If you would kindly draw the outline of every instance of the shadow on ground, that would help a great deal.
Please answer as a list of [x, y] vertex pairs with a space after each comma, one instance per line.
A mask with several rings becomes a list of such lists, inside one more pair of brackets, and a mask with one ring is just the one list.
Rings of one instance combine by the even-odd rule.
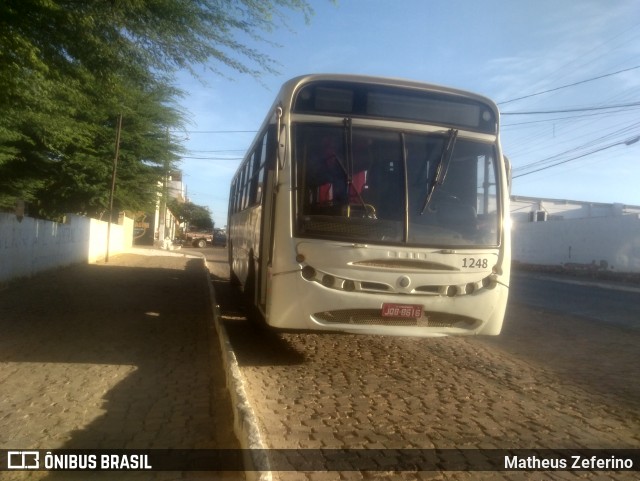
[[239, 290], [230, 284], [229, 280], [212, 275], [212, 281], [216, 295], [216, 300], [220, 308], [221, 321], [224, 325], [234, 350], [239, 366], [258, 366], [297, 365], [305, 362], [304, 354], [295, 349], [280, 333], [267, 327], [257, 314], [247, 312], [246, 305]]
[[[233, 432], [233, 420], [217, 338], [212, 326], [212, 313], [202, 260], [177, 257], [127, 256], [117, 256], [110, 264], [73, 266], [12, 284], [0, 294], [0, 376], [6, 395], [0, 403], [0, 443], [3, 448], [44, 449], [196, 448], [211, 449], [240, 447]], [[122, 479], [118, 473], [84, 473], [80, 478], [87, 479], [87, 474]], [[71, 473], [50, 473], [47, 479], [68, 479]], [[241, 472], [228, 479], [243, 478]]]

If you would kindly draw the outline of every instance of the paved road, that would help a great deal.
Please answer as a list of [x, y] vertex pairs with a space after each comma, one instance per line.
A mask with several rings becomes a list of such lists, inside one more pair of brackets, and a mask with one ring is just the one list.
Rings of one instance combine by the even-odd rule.
[[[26, 281], [13, 283], [0, 294], [0, 448], [10, 449], [233, 448], [240, 447], [233, 431], [232, 412], [217, 340], [210, 324], [212, 316], [207, 278], [201, 259], [131, 255], [113, 256], [109, 264], [87, 265], [55, 270]], [[244, 473], [182, 473], [44, 472], [1, 472], [0, 479], [60, 480], [77, 479], [123, 480], [242, 479]]]
[[619, 283], [599, 281], [554, 275], [546, 275], [523, 272], [517, 272], [512, 276], [510, 293], [512, 301], [519, 303], [591, 319], [610, 324], [618, 325], [636, 329], [640, 329], [640, 286]]
[[[280, 333], [255, 329], [243, 317], [243, 305], [228, 283], [223, 250], [207, 253], [225, 323], [267, 446], [273, 448], [542, 448], [640, 448], [640, 388], [634, 380], [640, 379], [640, 333], [518, 303], [517, 297], [509, 306], [504, 334], [495, 338], [463, 338], [417, 339], [336, 334]], [[345, 471], [338, 473], [277, 473], [281, 479], [349, 479], [434, 479], [555, 479], [626, 480], [636, 479], [635, 473], [601, 473], [547, 472], [532, 478], [532, 473], [395, 472], [365, 473]]]

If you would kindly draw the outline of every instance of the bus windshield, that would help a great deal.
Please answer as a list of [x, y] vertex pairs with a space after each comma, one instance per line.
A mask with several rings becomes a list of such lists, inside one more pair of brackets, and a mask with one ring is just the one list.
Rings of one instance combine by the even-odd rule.
[[[447, 130], [437, 133], [411, 132], [351, 126], [347, 118], [343, 125], [302, 123], [294, 125], [294, 156], [296, 169], [297, 193], [295, 230], [297, 236], [331, 239], [353, 242], [431, 246], [495, 246], [499, 244], [496, 153], [494, 144], [467, 139], [462, 135], [452, 140], [452, 131]], [[446, 153], [446, 169], [442, 168], [442, 160]]]

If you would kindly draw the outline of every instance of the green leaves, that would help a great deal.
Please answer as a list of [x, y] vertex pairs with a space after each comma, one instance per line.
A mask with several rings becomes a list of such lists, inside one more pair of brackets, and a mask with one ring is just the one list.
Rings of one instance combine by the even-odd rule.
[[214, 225], [211, 216], [211, 212], [207, 207], [194, 204], [190, 202], [181, 203], [174, 200], [167, 205], [171, 211], [178, 219], [181, 223], [185, 222], [194, 230], [199, 230], [208, 231], [213, 229]]
[[271, 31], [285, 9], [301, 11], [307, 21], [312, 12], [306, 1], [292, 0], [123, 0], [79, 2], [75, 0], [4, 0], [0, 5], [0, 184], [0, 209], [11, 209], [18, 198], [30, 203], [30, 214], [54, 218], [68, 212], [98, 216], [106, 209], [115, 149], [115, 119], [122, 112], [123, 125], [114, 208], [135, 210], [156, 202], [158, 182], [166, 172], [176, 167], [182, 148], [167, 132], [182, 129], [184, 114], [177, 105], [182, 93], [171, 85], [176, 70], [203, 64], [216, 71], [216, 64], [254, 75], [274, 69], [275, 62], [239, 41], [239, 37], [262, 40], [261, 34]]

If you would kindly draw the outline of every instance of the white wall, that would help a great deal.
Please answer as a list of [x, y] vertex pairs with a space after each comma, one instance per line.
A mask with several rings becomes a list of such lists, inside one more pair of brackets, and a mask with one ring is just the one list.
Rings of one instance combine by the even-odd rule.
[[[120, 216], [119, 220], [119, 224], [112, 224], [110, 230], [109, 255], [114, 255], [118, 253], [123, 252], [132, 247], [133, 237], [133, 230], [134, 220], [124, 216]], [[91, 263], [104, 259], [107, 247], [107, 239], [108, 223], [94, 219], [89, 219], [90, 223], [89, 232], [89, 239], [87, 261]]]
[[528, 264], [562, 266], [568, 264], [602, 264], [607, 270], [617, 272], [640, 272], [640, 214], [629, 214], [609, 217], [581, 218], [542, 222], [516, 222], [512, 224], [513, 247], [512, 260]]
[[529, 222], [529, 215], [533, 212], [541, 212], [546, 213], [549, 220], [571, 219], [589, 217], [601, 217], [616, 216], [630, 214], [640, 214], [640, 206], [634, 205], [628, 205], [617, 203], [600, 203], [557, 199], [539, 198], [520, 196], [512, 196], [510, 204], [511, 218], [513, 222]]
[[[81, 262], [94, 262], [105, 257], [106, 251], [107, 222], [69, 214], [65, 223], [60, 223], [24, 217], [20, 223], [14, 214], [0, 213], [0, 283], [14, 278], [30, 276], [38, 272], [53, 268]], [[112, 224], [111, 229], [110, 255], [122, 252], [131, 247], [133, 234], [133, 220], [122, 216], [120, 225]]]

